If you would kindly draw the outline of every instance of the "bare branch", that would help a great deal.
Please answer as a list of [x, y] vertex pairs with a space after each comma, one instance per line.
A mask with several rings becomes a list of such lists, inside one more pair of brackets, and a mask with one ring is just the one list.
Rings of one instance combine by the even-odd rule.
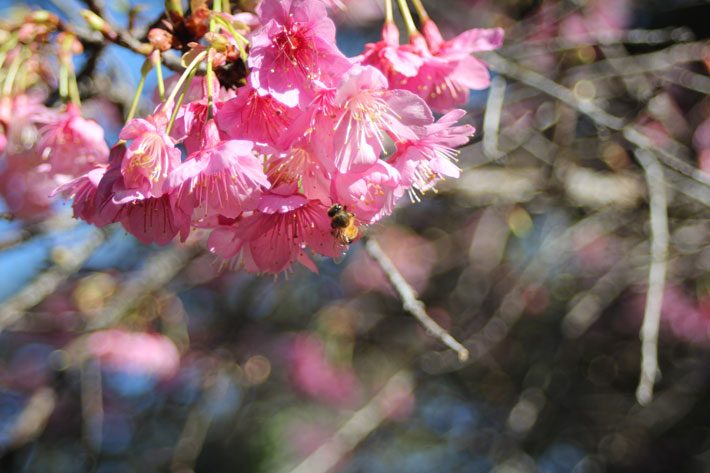
[[667, 268], [667, 261], [669, 238], [667, 207], [666, 187], [662, 168], [658, 160], [652, 152], [645, 150], [639, 150], [636, 155], [644, 170], [648, 187], [650, 214], [651, 236], [651, 263], [648, 279], [648, 285], [643, 324], [641, 330], [642, 351], [641, 372], [639, 384], [636, 393], [636, 397], [640, 405], [646, 405], [653, 399], [653, 389], [658, 372], [657, 348], [658, 336]]
[[469, 351], [443, 328], [434, 321], [426, 312], [425, 305], [418, 299], [415, 291], [402, 275], [377, 242], [371, 238], [365, 238], [365, 248], [367, 252], [375, 261], [383, 271], [402, 301], [404, 310], [411, 315], [424, 326], [426, 330], [447, 346], [457, 353], [459, 359], [462, 363], [467, 360], [469, 356]]

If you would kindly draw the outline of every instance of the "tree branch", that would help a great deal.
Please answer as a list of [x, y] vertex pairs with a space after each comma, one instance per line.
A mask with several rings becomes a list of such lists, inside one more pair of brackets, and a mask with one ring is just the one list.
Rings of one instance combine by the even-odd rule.
[[383, 271], [402, 301], [404, 310], [414, 317], [418, 322], [424, 326], [426, 330], [443, 343], [457, 353], [459, 359], [462, 363], [467, 360], [469, 356], [469, 351], [443, 328], [434, 321], [426, 312], [424, 303], [417, 299], [417, 294], [405, 279], [377, 242], [371, 238], [365, 238], [365, 250], [379, 266]]
[[642, 350], [641, 373], [636, 395], [639, 404], [646, 405], [653, 399], [653, 389], [658, 373], [657, 346], [660, 321], [667, 268], [667, 261], [669, 238], [667, 207], [666, 187], [662, 168], [657, 158], [651, 151], [639, 150], [636, 154], [638, 161], [643, 167], [648, 187], [650, 214], [651, 236], [651, 264], [649, 272], [644, 317], [640, 335], [642, 343]]

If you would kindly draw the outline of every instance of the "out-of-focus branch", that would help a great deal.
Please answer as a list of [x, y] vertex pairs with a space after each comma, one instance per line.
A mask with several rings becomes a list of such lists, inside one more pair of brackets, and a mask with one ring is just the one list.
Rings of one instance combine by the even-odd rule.
[[391, 377], [380, 391], [376, 394], [360, 409], [353, 414], [328, 440], [293, 469], [284, 470], [284, 473], [327, 473], [334, 467], [350, 452], [385, 421], [388, 415], [387, 410], [383, 407], [391, 396], [393, 392], [399, 395], [411, 393], [414, 388], [414, 384], [409, 373], [404, 370], [400, 370]]
[[131, 309], [140, 303], [141, 299], [167, 284], [197, 255], [202, 251], [198, 246], [185, 246], [166, 249], [150, 257], [143, 266], [124, 286], [121, 290], [102, 311], [93, 318], [88, 326], [88, 330], [99, 330], [112, 326]]
[[653, 389], [658, 372], [657, 345], [667, 267], [667, 261], [669, 238], [667, 208], [666, 187], [662, 168], [658, 160], [652, 152], [645, 150], [639, 150], [636, 154], [639, 162], [643, 167], [648, 187], [650, 214], [651, 238], [651, 264], [649, 272], [648, 283], [644, 316], [641, 332], [642, 349], [641, 372], [640, 379], [636, 393], [636, 398], [641, 405], [646, 405], [653, 399]]
[[[471, 358], [467, 363], [475, 363], [487, 355], [499, 343], [504, 340], [523, 314], [526, 306], [524, 297], [525, 289], [532, 284], [543, 284], [552, 268], [553, 259], [557, 264], [567, 257], [572, 240], [582, 247], [598, 236], [600, 232], [589, 232], [590, 228], [598, 228], [602, 234], [613, 233], [628, 222], [628, 217], [609, 210], [595, 213], [565, 230], [562, 234], [545, 241], [532, 261], [527, 265], [514, 285], [502, 299], [496, 311], [481, 329], [464, 342], [471, 351]], [[428, 371], [438, 373], [460, 368], [460, 364], [456, 365], [452, 360], [437, 356], [424, 361], [431, 361]]]
[[567, 104], [585, 114], [600, 124], [615, 130], [620, 130], [624, 125], [624, 120], [608, 113], [591, 101], [582, 101], [569, 89], [532, 70], [526, 68], [494, 52], [489, 52], [481, 55], [488, 65], [494, 70], [499, 73], [517, 80], [533, 87]]
[[51, 267], [22, 289], [15, 295], [4, 302], [0, 308], [0, 332], [5, 328], [14, 323], [21, 318], [25, 311], [37, 305], [56, 290], [62, 282], [78, 271], [94, 252], [105, 240], [105, 233], [95, 228], [85, 242], [75, 247], [62, 251], [57, 262]]
[[484, 132], [483, 141], [483, 149], [488, 158], [492, 160], [497, 160], [505, 154], [499, 149], [498, 144], [499, 129], [502, 110], [505, 96], [506, 82], [502, 76], [497, 76], [491, 82], [483, 125]]
[[418, 322], [424, 326], [427, 331], [437, 338], [448, 347], [457, 353], [459, 360], [463, 362], [467, 360], [469, 356], [469, 351], [449, 333], [432, 319], [427, 313], [424, 303], [418, 300], [416, 292], [414, 290], [405, 279], [378, 243], [372, 238], [365, 238], [365, 250], [373, 259], [383, 271], [402, 301], [404, 310], [414, 317]]
[[518, 59], [525, 58], [538, 54], [547, 54], [554, 52], [576, 49], [589, 46], [600, 46], [620, 44], [641, 45], [661, 45], [676, 42], [685, 42], [694, 40], [693, 32], [685, 27], [652, 30], [636, 29], [627, 31], [620, 37], [618, 31], [611, 34], [597, 34], [592, 41], [580, 41], [559, 37], [536, 41], [516, 42], [499, 50], [501, 54]]
[[[596, 122], [615, 131], [622, 131], [626, 139], [633, 144], [641, 148], [658, 150], [657, 157], [663, 164], [688, 177], [710, 188], [710, 178], [690, 164], [678, 158], [671, 153], [654, 145], [651, 140], [634, 126], [625, 124], [623, 119], [613, 116], [590, 101], [581, 100], [569, 89], [563, 86], [496, 53], [485, 53], [484, 58], [492, 68], [500, 73], [516, 79], [541, 91], [571, 106], [582, 113], [587, 115]], [[699, 58], [700, 51], [707, 50], [707, 44], [701, 43], [706, 49], [699, 49], [699, 43], [693, 43], [687, 47], [692, 47], [691, 52]], [[620, 68], [629, 67], [622, 64], [616, 64]], [[625, 62], [632, 63], [631, 58], [626, 58]], [[671, 58], [670, 53], [666, 51], [666, 55]]]
[[43, 387], [35, 391], [29, 399], [26, 405], [17, 418], [7, 433], [7, 445], [11, 448], [18, 448], [34, 440], [42, 434], [49, 418], [54, 411], [57, 400], [57, 396], [53, 389], [47, 387]]

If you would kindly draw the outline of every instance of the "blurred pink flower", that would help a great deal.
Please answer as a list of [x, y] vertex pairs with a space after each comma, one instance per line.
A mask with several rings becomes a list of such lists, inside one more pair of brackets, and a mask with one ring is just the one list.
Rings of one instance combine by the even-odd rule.
[[73, 177], [85, 173], [96, 165], [106, 163], [109, 155], [109, 149], [104, 139], [103, 128], [93, 120], [87, 120], [81, 116], [81, 110], [73, 104], [68, 104], [64, 113], [57, 115], [55, 120], [46, 125], [40, 130], [41, 136], [37, 148], [43, 159], [48, 159], [50, 165], [49, 174], [65, 174]]
[[[662, 312], [661, 320], [663, 329], [679, 339], [694, 343], [706, 345], [710, 343], [710, 306], [697, 300], [688, 294], [682, 287], [675, 285], [667, 285], [663, 293]], [[640, 321], [643, 317], [646, 295], [644, 291], [633, 296], [629, 303], [630, 313], [634, 319]]]
[[336, 367], [328, 360], [323, 343], [319, 338], [308, 334], [299, 334], [291, 342], [288, 349], [288, 358], [290, 378], [296, 388], [309, 397], [340, 407], [352, 407], [356, 405], [361, 387], [359, 382], [351, 367]]
[[96, 332], [88, 336], [86, 348], [88, 355], [98, 360], [102, 366], [109, 369], [131, 373], [151, 375], [161, 379], [171, 379], [177, 372], [180, 365], [180, 355], [174, 343], [168, 338], [160, 334], [135, 332], [114, 329]]

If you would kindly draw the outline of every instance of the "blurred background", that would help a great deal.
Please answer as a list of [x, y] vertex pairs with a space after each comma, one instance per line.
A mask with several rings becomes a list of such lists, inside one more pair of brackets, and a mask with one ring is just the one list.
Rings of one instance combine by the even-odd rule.
[[[710, 221], [710, 90], [709, 3], [698, 0], [503, 0], [431, 0], [425, 3], [447, 38], [469, 28], [501, 26], [507, 31], [504, 48], [481, 56], [495, 73], [491, 89], [472, 94], [466, 119], [478, 128], [477, 141], [461, 150], [462, 179], [447, 182], [416, 206], [404, 201], [393, 217], [368, 229], [425, 303], [431, 316], [472, 351], [464, 364], [408, 316], [382, 273], [358, 242], [342, 262], [319, 261], [319, 275], [302, 268], [285, 277], [273, 278], [226, 271], [200, 246], [145, 247], [118, 228], [102, 231], [73, 220], [67, 202], [34, 201], [28, 185], [3, 185], [2, 196], [27, 212], [14, 221], [0, 221], [0, 472], [369, 472], [589, 472], [710, 472]], [[648, 184], [642, 163], [651, 154], [661, 163], [660, 184], [667, 197], [669, 248], [658, 355], [661, 373], [653, 402], [642, 408], [634, 398], [640, 370], [639, 330], [643, 316], [650, 259]], [[103, 125], [113, 144], [138, 80], [142, 58], [114, 45], [85, 51], [80, 65], [85, 112]], [[345, 0], [347, 10], [335, 13], [340, 49], [352, 56], [380, 35], [383, 5], [377, 0]], [[106, 1], [113, 22], [140, 30], [160, 16], [163, 1]], [[26, 8], [46, 8], [81, 26], [79, 0], [0, 1], [0, 18], [10, 18]], [[149, 81], [141, 107], [150, 111], [154, 84]]]

